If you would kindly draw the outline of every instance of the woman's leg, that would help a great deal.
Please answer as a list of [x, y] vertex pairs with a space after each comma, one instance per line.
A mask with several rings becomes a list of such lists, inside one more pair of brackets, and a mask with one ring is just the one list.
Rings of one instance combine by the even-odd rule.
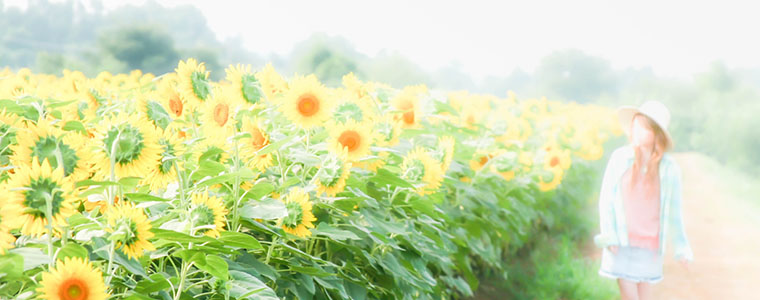
[[652, 284], [645, 282], [637, 283], [639, 300], [647, 300], [654, 299], [653, 295], [653, 291]]
[[638, 292], [638, 288], [636, 283], [631, 281], [622, 279], [618, 279], [618, 283], [620, 291], [621, 296], [621, 300], [640, 300]]

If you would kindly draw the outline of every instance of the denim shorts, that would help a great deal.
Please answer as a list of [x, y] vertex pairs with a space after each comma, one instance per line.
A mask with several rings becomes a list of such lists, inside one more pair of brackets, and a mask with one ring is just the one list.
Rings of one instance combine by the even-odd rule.
[[599, 272], [601, 276], [617, 279], [619, 278], [635, 282], [642, 282], [657, 283], [663, 279], [663, 259], [659, 252], [651, 249], [635, 247], [625, 247], [619, 246], [616, 254], [614, 254], [607, 248], [603, 249], [601, 266]]

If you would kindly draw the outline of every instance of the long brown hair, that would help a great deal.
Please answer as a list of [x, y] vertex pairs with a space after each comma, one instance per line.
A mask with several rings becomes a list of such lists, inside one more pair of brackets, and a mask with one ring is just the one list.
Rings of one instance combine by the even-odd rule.
[[[649, 183], [659, 182], [659, 164], [664, 154], [668, 150], [668, 140], [666, 135], [660, 126], [650, 118], [645, 115], [640, 113], [636, 113], [631, 122], [629, 132], [633, 133], [633, 121], [638, 115], [643, 116], [643, 118], [654, 133], [654, 146], [650, 155], [650, 158], [646, 165], [646, 174], [640, 176], [643, 165], [643, 154], [640, 147], [634, 147], [634, 162], [632, 166], [631, 183], [633, 184], [640, 180], [644, 180]], [[630, 142], [632, 142], [632, 134], [628, 136]]]

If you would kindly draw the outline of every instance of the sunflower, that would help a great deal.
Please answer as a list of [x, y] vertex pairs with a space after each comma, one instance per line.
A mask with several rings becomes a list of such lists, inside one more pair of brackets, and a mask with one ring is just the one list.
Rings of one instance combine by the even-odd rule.
[[7, 159], [13, 152], [11, 148], [16, 141], [17, 128], [22, 125], [22, 124], [18, 117], [12, 114], [7, 113], [4, 109], [0, 111], [0, 163], [4, 164], [8, 163]]
[[270, 153], [259, 155], [256, 153], [269, 144], [269, 137], [260, 119], [251, 120], [247, 118], [243, 120], [242, 132], [250, 134], [250, 137], [241, 138], [240, 140], [243, 145], [242, 150], [243, 155], [247, 158], [250, 166], [257, 169], [263, 173], [268, 167], [272, 166], [272, 154]]
[[136, 115], [129, 116], [123, 114], [107, 119], [97, 130], [95, 137], [97, 145], [93, 154], [93, 159], [95, 163], [95, 168], [100, 178], [109, 178], [111, 170], [111, 159], [115, 160], [113, 173], [120, 178], [129, 177], [146, 177], [158, 163], [161, 157], [162, 149], [158, 143], [155, 127], [147, 120]]
[[469, 164], [472, 170], [477, 172], [483, 168], [491, 159], [498, 154], [493, 152], [482, 150], [478, 150], [474, 155], [472, 160], [470, 160]]
[[[16, 239], [14, 235], [9, 232], [12, 230], [21, 227], [21, 223], [22, 207], [5, 197], [0, 197], [0, 255], [4, 254], [6, 249], [14, 248], [14, 243]], [[0, 192], [4, 195], [8, 195], [8, 191], [4, 187], [0, 187]]]
[[580, 151], [577, 151], [576, 154], [581, 158], [588, 161], [598, 160], [603, 156], [604, 150], [602, 144], [597, 142], [589, 141], [583, 144], [583, 146]]
[[157, 128], [164, 130], [167, 129], [172, 122], [172, 119], [169, 112], [165, 108], [163, 104], [157, 101], [150, 99], [156, 97], [153, 95], [142, 95], [138, 96], [138, 103], [140, 112]]
[[348, 153], [346, 158], [350, 161], [356, 161], [370, 154], [370, 147], [373, 143], [375, 139], [371, 129], [371, 125], [367, 123], [359, 123], [353, 120], [348, 120], [348, 122], [336, 125], [331, 128], [330, 133], [331, 138], [329, 142], [330, 148], [333, 152], [339, 154], [344, 150]]
[[158, 143], [162, 149], [161, 156], [157, 163], [156, 167], [151, 169], [150, 174], [142, 182], [149, 185], [152, 191], [156, 191], [167, 186], [167, 184], [174, 181], [178, 178], [174, 166], [175, 161], [180, 168], [182, 166], [181, 161], [179, 158], [183, 154], [185, 149], [184, 145], [179, 138], [176, 132], [162, 130], [159, 134]]
[[265, 66], [261, 71], [257, 72], [254, 76], [260, 83], [267, 100], [271, 102], [276, 102], [276, 98], [277, 99], [288, 90], [288, 83], [283, 79], [281, 75], [276, 72], [270, 63]]
[[207, 139], [217, 139], [226, 141], [226, 139], [234, 135], [235, 121], [234, 117], [240, 104], [232, 100], [230, 93], [220, 88], [216, 88], [213, 96], [205, 103], [204, 107], [201, 126], [204, 134]]
[[224, 164], [229, 159], [230, 147], [229, 143], [227, 143], [226, 139], [216, 138], [211, 138], [207, 137], [195, 144], [192, 152], [194, 161], [200, 162], [201, 158]]
[[106, 231], [110, 233], [111, 237], [129, 258], [137, 258], [141, 257], [144, 251], [156, 250], [152, 243], [147, 240], [155, 236], [150, 230], [152, 226], [142, 208], [136, 207], [131, 202], [123, 202], [120, 204], [109, 207], [106, 213], [108, 224]]
[[443, 173], [440, 162], [435, 161], [422, 147], [418, 146], [407, 154], [403, 161], [401, 166], [402, 172], [402, 178], [415, 183], [419, 182], [423, 183], [416, 190], [419, 195], [433, 194], [440, 186], [443, 179]]
[[544, 159], [544, 168], [549, 168], [559, 166], [564, 170], [569, 170], [572, 161], [570, 155], [570, 151], [566, 149], [560, 149], [558, 145], [554, 144], [551, 144], [544, 147], [545, 154]]
[[180, 61], [177, 68], [175, 70], [179, 78], [179, 88], [180, 92], [185, 99], [190, 101], [190, 105], [195, 106], [205, 102], [211, 93], [211, 87], [208, 79], [209, 73], [206, 69], [204, 63], [198, 63], [195, 59], [191, 58], [186, 61]]
[[334, 197], [338, 193], [343, 191], [345, 187], [347, 178], [350, 174], [350, 170], [352, 163], [345, 160], [345, 149], [343, 155], [328, 154], [321, 164], [319, 170], [315, 176], [315, 180], [317, 185], [317, 191], [320, 193], [324, 193], [330, 197]]
[[228, 212], [221, 198], [213, 196], [209, 197], [207, 192], [202, 193], [194, 193], [192, 197], [190, 213], [191, 221], [194, 228], [203, 227], [195, 232], [202, 233], [213, 238], [217, 238], [220, 236], [220, 232], [224, 230], [226, 220], [226, 216]]
[[40, 295], [40, 299], [53, 300], [106, 300], [110, 295], [106, 292], [107, 288], [104, 283], [103, 275], [99, 269], [94, 267], [88, 260], [76, 257], [67, 257], [62, 260], [58, 260], [54, 269], [42, 273], [42, 279], [39, 286], [36, 290]]
[[391, 147], [396, 145], [399, 141], [399, 137], [402, 131], [402, 122], [398, 120], [394, 119], [394, 115], [388, 114], [380, 118], [374, 123], [373, 127], [373, 131], [377, 133], [376, 140], [376, 145], [380, 147]]
[[71, 177], [64, 177], [64, 172], [62, 168], [52, 169], [47, 159], [40, 164], [35, 156], [30, 166], [15, 169], [15, 173], [11, 174], [8, 182], [9, 196], [8, 202], [12, 205], [20, 206], [22, 210], [21, 219], [22, 224], [21, 229], [21, 234], [39, 237], [47, 233], [48, 220], [46, 216], [48, 195], [52, 205], [51, 210], [54, 230], [56, 235], [60, 235], [60, 227], [65, 226], [67, 218], [75, 213], [73, 204], [76, 200], [76, 194]]
[[389, 152], [385, 151], [375, 152], [375, 155], [356, 161], [352, 162], [352, 167], [356, 167], [364, 169], [372, 172], [376, 172], [380, 168], [384, 166], [389, 156]]
[[563, 175], [563, 170], [560, 165], [555, 167], [545, 168], [541, 174], [539, 174], [538, 186], [541, 191], [548, 191], [556, 188], [561, 182]]
[[441, 164], [441, 168], [445, 173], [447, 169], [448, 170], [453, 158], [454, 153], [454, 149], [456, 142], [453, 137], [449, 136], [439, 137], [438, 144], [438, 150], [442, 151]]
[[516, 168], [518, 164], [518, 154], [515, 152], [499, 151], [497, 155], [493, 158], [490, 167], [491, 171], [500, 175], [507, 181], [514, 179], [516, 172]]
[[322, 125], [330, 116], [332, 109], [332, 101], [329, 96], [328, 90], [322, 85], [314, 75], [310, 75], [305, 77], [297, 77], [293, 81], [283, 100], [284, 101], [280, 109], [289, 120], [302, 128], [307, 129]]
[[535, 155], [531, 152], [525, 151], [521, 151], [519, 155], [518, 156], [518, 162], [522, 167], [522, 172], [526, 172], [530, 171], [533, 166], [534, 156]]
[[315, 228], [313, 223], [316, 219], [312, 212], [312, 205], [309, 199], [308, 193], [299, 187], [295, 187], [290, 190], [283, 200], [287, 210], [288, 215], [281, 220], [283, 230], [299, 237], [304, 237], [312, 235], [309, 228]]
[[64, 172], [64, 176], [73, 178], [75, 182], [89, 177], [91, 164], [89, 149], [89, 140], [77, 133], [73, 132], [65, 132], [51, 125], [49, 121], [45, 120], [39, 120], [37, 124], [29, 123], [26, 128], [17, 131], [16, 139], [18, 144], [11, 147], [14, 154], [11, 159], [14, 165], [21, 167], [29, 167], [32, 161], [32, 158], [36, 158], [40, 161], [48, 161], [52, 168], [58, 168], [61, 159]]
[[346, 122], [349, 120], [354, 120], [358, 122], [367, 122], [375, 119], [375, 115], [372, 110], [369, 96], [357, 97], [353, 91], [342, 89], [340, 89], [335, 92], [337, 100], [332, 113], [332, 121], [337, 122]]
[[524, 128], [531, 126], [526, 120], [512, 116], [508, 111], [501, 114], [506, 117], [495, 120], [490, 127], [499, 134], [495, 137], [496, 141], [503, 143], [506, 146], [510, 146], [514, 144], [519, 144], [519, 142], [523, 141], [525, 129]]
[[361, 82], [353, 73], [349, 73], [342, 77], [342, 83], [344, 87], [354, 95], [357, 99], [361, 99], [370, 95], [373, 91], [371, 85]]
[[418, 94], [426, 90], [423, 86], [413, 86], [404, 88], [396, 97], [391, 100], [391, 103], [394, 109], [397, 113], [395, 117], [402, 122], [402, 128], [416, 128], [420, 126], [422, 115], [421, 106]]
[[[84, 206], [85, 211], [92, 212], [96, 210], [101, 214], [103, 214], [107, 211], [110, 206], [108, 202], [105, 197], [100, 198], [92, 199], [82, 199], [82, 203]], [[113, 205], [117, 205], [121, 202], [119, 196], [114, 196]]]
[[230, 94], [239, 102], [247, 104], [255, 109], [261, 104], [261, 100], [265, 97], [262, 88], [261, 84], [254, 74], [251, 71], [251, 65], [241, 65], [239, 64], [234, 66], [230, 65], [225, 71], [227, 75], [226, 78], [232, 85], [233, 93]]
[[183, 94], [177, 91], [177, 82], [171, 78], [165, 78], [159, 82], [157, 94], [158, 98], [166, 111], [169, 113], [170, 117], [177, 119], [183, 118], [192, 108]]
[[528, 119], [537, 119], [547, 114], [548, 110], [548, 101], [543, 97], [540, 99], [531, 99], [520, 102], [519, 105], [521, 112], [521, 117]]

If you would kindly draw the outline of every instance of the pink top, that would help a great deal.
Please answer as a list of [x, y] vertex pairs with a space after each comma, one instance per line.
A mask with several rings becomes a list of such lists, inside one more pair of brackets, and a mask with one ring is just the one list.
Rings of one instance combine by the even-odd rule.
[[658, 179], [652, 184], [644, 184], [643, 180], [631, 185], [632, 166], [625, 173], [622, 178], [621, 188], [629, 239], [629, 244], [632, 246], [657, 250], [659, 246], [660, 214], [660, 184]]

